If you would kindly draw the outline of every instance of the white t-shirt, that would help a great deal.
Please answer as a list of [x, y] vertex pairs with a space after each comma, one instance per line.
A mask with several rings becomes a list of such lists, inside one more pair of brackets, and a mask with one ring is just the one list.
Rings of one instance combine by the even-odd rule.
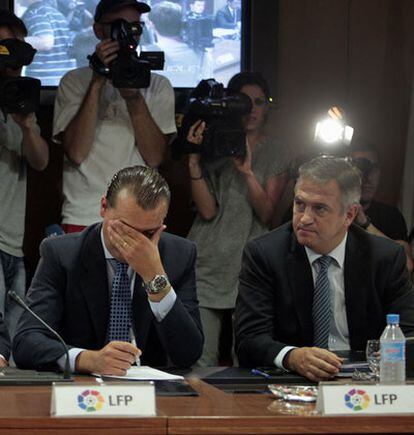
[[10, 115], [7, 116], [7, 122], [4, 121], [4, 115], [0, 109], [0, 204], [0, 250], [17, 257], [22, 257], [23, 253], [22, 249], [25, 225], [26, 193], [26, 160], [22, 155], [22, 143], [23, 135], [21, 129], [14, 121]]
[[[78, 166], [72, 163], [65, 157], [63, 171], [63, 189], [64, 201], [62, 209], [63, 223], [77, 225], [89, 225], [100, 220], [99, 212], [100, 197], [104, 195], [111, 177], [119, 170], [125, 167], [136, 165], [146, 165], [135, 144], [134, 132], [125, 102], [118, 91], [107, 81], [102, 90], [95, 137], [91, 150], [83, 162]], [[68, 72], [63, 78], [59, 86], [55, 103], [53, 136], [55, 141], [59, 142], [58, 135], [64, 131], [79, 109], [86, 93], [92, 76], [92, 71], [88, 66]], [[149, 87], [141, 90], [149, 110], [155, 122], [164, 134], [170, 134], [176, 132], [174, 109], [174, 92], [170, 83], [166, 78], [156, 74], [151, 74], [151, 82]]]

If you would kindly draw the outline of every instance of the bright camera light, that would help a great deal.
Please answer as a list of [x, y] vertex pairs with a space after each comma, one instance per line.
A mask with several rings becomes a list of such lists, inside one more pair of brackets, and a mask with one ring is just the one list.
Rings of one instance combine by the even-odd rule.
[[328, 144], [332, 144], [337, 142], [341, 140], [343, 136], [344, 131], [344, 127], [340, 122], [330, 119], [325, 120], [317, 123], [315, 137], [320, 139], [324, 142]]
[[328, 110], [328, 118], [317, 123], [315, 131], [315, 140], [323, 144], [330, 145], [335, 145], [341, 143], [347, 145], [350, 143], [352, 138], [354, 129], [352, 127], [345, 125], [341, 108], [333, 107]]

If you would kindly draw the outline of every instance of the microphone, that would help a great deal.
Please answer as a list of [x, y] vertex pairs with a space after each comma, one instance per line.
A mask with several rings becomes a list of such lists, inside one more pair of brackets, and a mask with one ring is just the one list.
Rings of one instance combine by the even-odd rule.
[[70, 362], [69, 357], [68, 348], [65, 342], [61, 336], [42, 319], [24, 302], [22, 298], [13, 291], [9, 291], [8, 294], [12, 299], [26, 311], [30, 313], [34, 317], [54, 335], [61, 343], [64, 348], [66, 356], [65, 367], [63, 373], [63, 379], [71, 379], [71, 375]]

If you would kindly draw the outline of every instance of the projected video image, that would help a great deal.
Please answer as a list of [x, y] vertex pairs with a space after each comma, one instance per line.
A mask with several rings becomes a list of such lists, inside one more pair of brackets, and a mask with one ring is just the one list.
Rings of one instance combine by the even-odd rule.
[[[144, 24], [138, 51], [165, 51], [164, 71], [156, 71], [168, 77], [174, 87], [195, 87], [201, 79], [213, 77], [226, 84], [232, 75], [240, 71], [242, 17], [241, 8], [241, 0], [147, 0], [153, 11], [140, 17]], [[57, 86], [61, 78], [68, 70], [90, 64], [86, 56], [93, 53], [98, 42], [93, 31], [93, 16], [98, 0], [14, 0], [14, 12], [25, 21], [29, 33], [26, 40], [38, 50], [33, 62], [25, 69], [24, 74], [41, 80], [43, 86]]]

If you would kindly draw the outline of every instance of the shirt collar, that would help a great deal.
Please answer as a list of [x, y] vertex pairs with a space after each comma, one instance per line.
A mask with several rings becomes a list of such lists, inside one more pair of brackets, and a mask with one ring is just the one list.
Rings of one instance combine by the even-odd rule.
[[114, 259], [113, 255], [110, 252], [107, 248], [105, 244], [103, 233], [103, 227], [101, 227], [100, 235], [101, 239], [101, 241], [104, 252], [105, 259], [109, 260], [110, 259]]
[[[330, 252], [327, 255], [331, 257], [335, 260], [337, 265], [342, 269], [344, 264], [346, 243], [348, 234], [347, 231], [342, 241]], [[315, 261], [323, 255], [317, 253], [311, 249], [305, 246], [305, 250], [310, 264], [312, 265]]]

